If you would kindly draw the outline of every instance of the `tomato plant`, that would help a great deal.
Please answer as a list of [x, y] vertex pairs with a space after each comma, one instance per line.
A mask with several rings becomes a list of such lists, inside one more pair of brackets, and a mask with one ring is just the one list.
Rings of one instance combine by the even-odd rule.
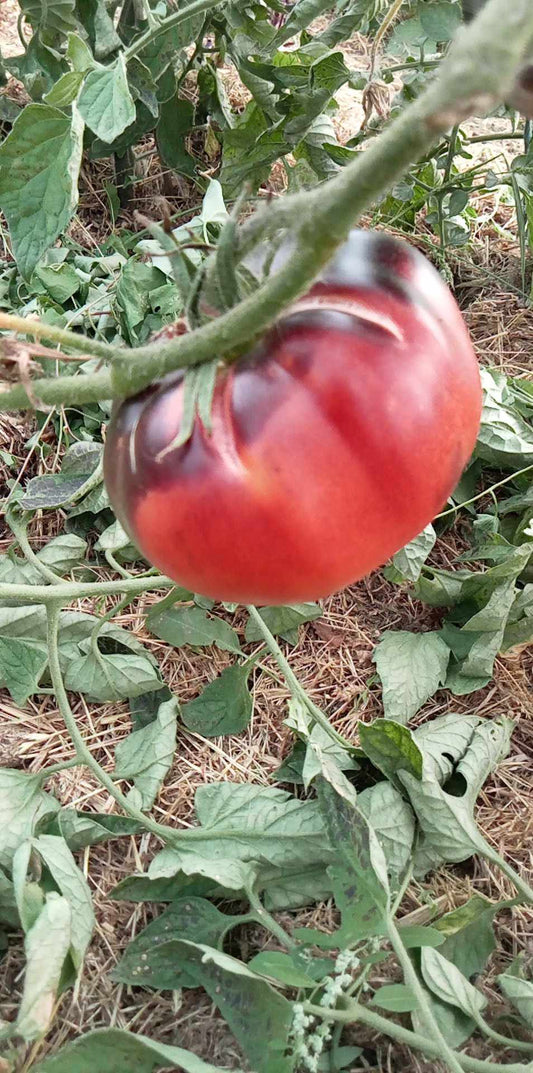
[[477, 364], [458, 306], [436, 271], [415, 249], [381, 234], [354, 231], [319, 281], [242, 360], [220, 370], [215, 390], [210, 433], [198, 417], [188, 442], [175, 446], [183, 414], [183, 374], [173, 375], [119, 406], [109, 428], [105, 456], [106, 482], [118, 517], [148, 559], [186, 587], [209, 596], [240, 602], [281, 603], [324, 596], [368, 573], [415, 536], [446, 502], [474, 448], [479, 423], [482, 398]]

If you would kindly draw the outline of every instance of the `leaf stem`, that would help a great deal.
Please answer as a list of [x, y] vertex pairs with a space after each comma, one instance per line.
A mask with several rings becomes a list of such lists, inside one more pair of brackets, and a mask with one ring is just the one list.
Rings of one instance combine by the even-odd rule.
[[59, 709], [67, 729], [74, 744], [79, 763], [89, 768], [127, 815], [143, 824], [145, 828], [166, 843], [172, 843], [172, 829], [156, 822], [132, 805], [113, 780], [95, 759], [85, 743], [79, 730], [67, 696], [59, 660], [58, 637], [61, 603], [57, 601], [47, 604], [47, 638], [50, 674]]
[[291, 950], [296, 949], [298, 944], [283, 928], [275, 919], [264, 906], [256, 892], [251, 888], [245, 891], [253, 911], [250, 915], [257, 923], [271, 932], [281, 943], [286, 948]]
[[41, 769], [36, 773], [39, 779], [43, 782], [54, 775], [64, 770], [65, 770], [80, 766], [80, 760], [77, 756], [70, 760], [61, 762], [60, 762]]
[[403, 943], [395, 922], [391, 917], [387, 922], [387, 931], [392, 946], [401, 966], [406, 984], [411, 988], [418, 1002], [420, 1012], [426, 1025], [426, 1030], [439, 1045], [442, 1058], [454, 1073], [462, 1073], [463, 1068], [455, 1053], [449, 1046], [439, 1027], [433, 1014], [424, 989], [421, 984], [408, 953]]
[[[34, 393], [47, 404], [82, 402], [134, 394], [163, 375], [180, 367], [196, 365], [244, 346], [266, 328], [310, 285], [345, 237], [361, 213], [450, 128], [480, 107], [487, 107], [503, 99], [523, 58], [524, 42], [533, 36], [533, 11], [529, 0], [516, 0], [511, 8], [506, 0], [491, 0], [469, 27], [460, 30], [442, 64], [439, 77], [349, 165], [333, 179], [314, 190], [282, 197], [240, 228], [236, 254], [241, 255], [263, 237], [288, 226], [295, 237], [295, 247], [285, 266], [235, 307], [195, 331], [169, 341], [128, 350], [54, 329], [63, 333], [64, 345], [111, 360], [112, 371], [55, 380], [40, 378], [32, 383]], [[213, 0], [196, 0], [136, 40], [126, 51], [127, 59], [165, 29], [198, 12], [216, 6]], [[24, 386], [19, 384], [0, 393], [0, 409], [28, 408], [29, 402]], [[19, 318], [10, 321], [14, 330], [52, 338], [52, 326], [37, 326]], [[501, 24], [506, 25], [506, 35], [501, 35]]]
[[313, 702], [291, 668], [274, 636], [257, 609], [254, 605], [247, 605], [247, 610], [262, 636], [266, 645], [278, 664], [292, 695], [300, 700], [306, 706], [314, 720], [326, 731], [330, 738], [350, 751], [354, 749], [353, 745], [338, 732], [332, 726], [328, 719], [318, 706]]
[[138, 577], [113, 581], [77, 582], [66, 582], [47, 586], [0, 583], [0, 601], [7, 600], [23, 604], [53, 604], [60, 601], [63, 606], [75, 600], [96, 596], [109, 596], [125, 593], [136, 596], [152, 589], [171, 589], [175, 583], [170, 579], [163, 576], [157, 577]]
[[[427, 1038], [410, 1030], [352, 1000], [345, 1009], [330, 1009], [307, 1002], [303, 1003], [304, 1012], [326, 1020], [331, 1020], [346, 1025], [361, 1022], [378, 1032], [398, 1041], [429, 1056], [443, 1059], [442, 1045], [433, 1038]], [[460, 1069], [468, 1073], [532, 1073], [532, 1064], [502, 1064], [476, 1059], [461, 1053], [456, 1054]]]
[[530, 464], [497, 482], [468, 500], [460, 503], [436, 515], [434, 520], [440, 519], [456, 512], [490, 494], [498, 488], [503, 486], [516, 478], [533, 470], [533, 464]]
[[[8, 330], [38, 339], [46, 338], [66, 348], [70, 348], [91, 356], [111, 360], [119, 348], [68, 330], [59, 326], [38, 321], [28, 317], [26, 318], [17, 315], [0, 312], [0, 330]], [[58, 351], [57, 359], [61, 361], [61, 355]]]
[[31, 547], [27, 536], [26, 525], [22, 519], [18, 521], [13, 510], [7, 510], [5, 516], [7, 524], [14, 535], [26, 559], [38, 572], [43, 579], [49, 584], [62, 586], [66, 584], [65, 580], [48, 567], [47, 565], [41, 562]]
[[475, 1018], [478, 1028], [490, 1039], [504, 1047], [508, 1048], [512, 1048], [526, 1052], [533, 1053], [533, 1043], [516, 1039], [512, 1039], [501, 1034], [493, 1029], [479, 1013]]
[[195, 0], [162, 20], [157, 25], [150, 28], [143, 34], [132, 42], [130, 46], [123, 51], [124, 59], [126, 63], [141, 52], [144, 48], [170, 29], [191, 17], [219, 6], [225, 0]]

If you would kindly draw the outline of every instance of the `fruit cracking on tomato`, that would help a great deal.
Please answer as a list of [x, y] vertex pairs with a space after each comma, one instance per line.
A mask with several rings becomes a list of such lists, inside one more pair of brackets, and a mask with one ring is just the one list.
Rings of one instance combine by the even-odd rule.
[[189, 442], [173, 449], [183, 412], [183, 373], [177, 372], [115, 408], [105, 444], [105, 481], [118, 519], [147, 559], [186, 588], [216, 599], [245, 603], [278, 604], [321, 598], [368, 574], [419, 533], [447, 501], [473, 451], [480, 421], [481, 395], [479, 372], [469, 336], [456, 302], [436, 270], [416, 249], [380, 233], [354, 231], [309, 294], [288, 310], [255, 348], [235, 364], [220, 369], [214, 396], [210, 434], [197, 417]]

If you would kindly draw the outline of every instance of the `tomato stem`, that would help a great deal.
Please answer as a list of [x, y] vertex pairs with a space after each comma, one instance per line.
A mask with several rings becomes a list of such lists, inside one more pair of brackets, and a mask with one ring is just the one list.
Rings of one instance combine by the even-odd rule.
[[[254, 293], [218, 317], [185, 336], [128, 350], [55, 327], [4, 315], [0, 326], [34, 337], [53, 339], [63, 346], [111, 361], [111, 370], [79, 376], [38, 379], [32, 382], [33, 397], [48, 405], [78, 403], [132, 395], [171, 370], [208, 361], [245, 346], [257, 333], [264, 332], [286, 307], [307, 290], [357, 220], [441, 135], [479, 109], [485, 109], [504, 99], [522, 62], [528, 41], [533, 37], [533, 8], [529, 0], [516, 0], [511, 8], [507, 0], [492, 0], [469, 26], [461, 30], [441, 66], [439, 75], [413, 103], [333, 179], [313, 190], [282, 197], [240, 227], [235, 238], [235, 257], [241, 257], [265, 236], [288, 228], [295, 241], [293, 253], [281, 270], [271, 275]], [[23, 383], [1, 391], [0, 410], [26, 409], [32, 405]], [[166, 25], [217, 5], [210, 0], [197, 0], [165, 20]], [[126, 59], [144, 46], [142, 35], [126, 52]], [[216, 270], [216, 253], [206, 264], [206, 276]], [[151, 28], [145, 43], [160, 31], [161, 27]]]
[[355, 746], [342, 736], [331, 724], [327, 717], [308, 695], [305, 689], [294, 673], [274, 636], [268, 627], [257, 608], [253, 605], [247, 605], [247, 610], [263, 638], [267, 647], [277, 663], [293, 697], [298, 698], [306, 707], [313, 721], [321, 726], [332, 740], [341, 745], [349, 751], [353, 751]]

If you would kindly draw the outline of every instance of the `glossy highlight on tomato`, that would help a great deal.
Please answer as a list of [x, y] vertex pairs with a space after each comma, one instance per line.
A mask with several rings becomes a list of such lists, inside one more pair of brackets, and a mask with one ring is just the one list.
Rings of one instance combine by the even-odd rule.
[[186, 588], [213, 598], [244, 603], [280, 604], [323, 597], [368, 574], [419, 533], [445, 504], [473, 450], [480, 422], [481, 390], [476, 358], [458, 306], [439, 274], [418, 251], [381, 233], [354, 231], [308, 295], [287, 311], [256, 347], [236, 364], [222, 368], [216, 384], [210, 435], [197, 418], [190, 440], [181, 447], [171, 448], [180, 428], [183, 400], [183, 374], [171, 375], [115, 408], [108, 431], [104, 459], [106, 484], [118, 519], [147, 559]]

